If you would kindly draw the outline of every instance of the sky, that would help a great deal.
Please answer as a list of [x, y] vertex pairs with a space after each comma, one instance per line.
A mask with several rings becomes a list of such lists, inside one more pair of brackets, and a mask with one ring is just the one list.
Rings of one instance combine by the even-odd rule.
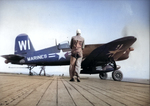
[[[81, 29], [82, 35], [85, 40], [85, 44], [96, 44], [107, 43], [113, 40], [120, 38], [124, 36], [133, 36], [137, 37], [137, 41], [133, 46], [135, 50], [130, 53], [129, 59], [122, 61], [116, 63], [121, 66], [121, 70], [125, 78], [143, 78], [149, 79], [149, 28], [150, 23], [149, 18], [150, 0], [0, 0], [0, 55], [13, 54], [14, 50], [15, 40], [16, 36], [22, 33], [26, 33], [30, 38], [35, 49], [38, 50], [46, 48], [55, 45], [55, 39], [57, 39], [57, 42], [70, 41], [72, 36], [76, 35], [76, 29]], [[21, 67], [14, 65], [4, 63], [5, 59], [0, 57], [0, 72], [7, 72], [28, 73], [28, 69], [14, 68], [8, 68], [10, 67]], [[69, 66], [56, 66], [58, 67], [51, 66], [46, 67], [46, 72], [49, 74], [55, 74], [57, 75], [62, 74], [69, 75]], [[40, 68], [41, 67], [35, 67], [33, 70], [39, 74]], [[94, 77], [98, 77], [98, 75], [94, 75]], [[21, 66], [22, 67], [26, 66]]]

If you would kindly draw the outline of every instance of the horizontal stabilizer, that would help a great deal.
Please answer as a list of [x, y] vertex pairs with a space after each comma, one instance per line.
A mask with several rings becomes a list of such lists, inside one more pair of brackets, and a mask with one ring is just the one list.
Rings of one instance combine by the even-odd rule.
[[15, 54], [11, 54], [7, 55], [2, 55], [1, 57], [5, 58], [5, 59], [14, 61], [18, 61], [24, 58], [25, 57]]

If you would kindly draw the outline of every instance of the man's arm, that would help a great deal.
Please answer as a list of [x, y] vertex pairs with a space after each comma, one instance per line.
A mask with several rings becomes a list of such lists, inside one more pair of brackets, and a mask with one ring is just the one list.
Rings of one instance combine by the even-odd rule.
[[70, 48], [72, 49], [73, 42], [73, 38], [72, 37], [70, 44]]
[[82, 50], [83, 50], [85, 46], [84, 40], [83, 39]]

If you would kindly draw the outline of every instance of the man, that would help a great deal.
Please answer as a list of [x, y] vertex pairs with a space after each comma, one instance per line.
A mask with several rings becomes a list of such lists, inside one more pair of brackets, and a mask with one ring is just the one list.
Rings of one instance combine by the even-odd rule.
[[81, 37], [81, 31], [79, 28], [76, 32], [76, 36], [73, 36], [71, 40], [70, 48], [73, 50], [71, 50], [70, 65], [69, 71], [70, 73], [70, 81], [74, 81], [74, 78], [73, 78], [76, 74], [77, 78], [77, 81], [80, 82], [80, 71], [83, 54], [84, 44], [84, 38]]

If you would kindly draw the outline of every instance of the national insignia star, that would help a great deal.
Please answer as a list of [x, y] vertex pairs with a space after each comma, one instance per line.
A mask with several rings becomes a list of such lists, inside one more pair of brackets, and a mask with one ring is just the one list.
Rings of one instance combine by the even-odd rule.
[[66, 59], [65, 55], [66, 53], [67, 52], [63, 52], [61, 49], [60, 52], [55, 54], [59, 55], [59, 60], [62, 58]]

